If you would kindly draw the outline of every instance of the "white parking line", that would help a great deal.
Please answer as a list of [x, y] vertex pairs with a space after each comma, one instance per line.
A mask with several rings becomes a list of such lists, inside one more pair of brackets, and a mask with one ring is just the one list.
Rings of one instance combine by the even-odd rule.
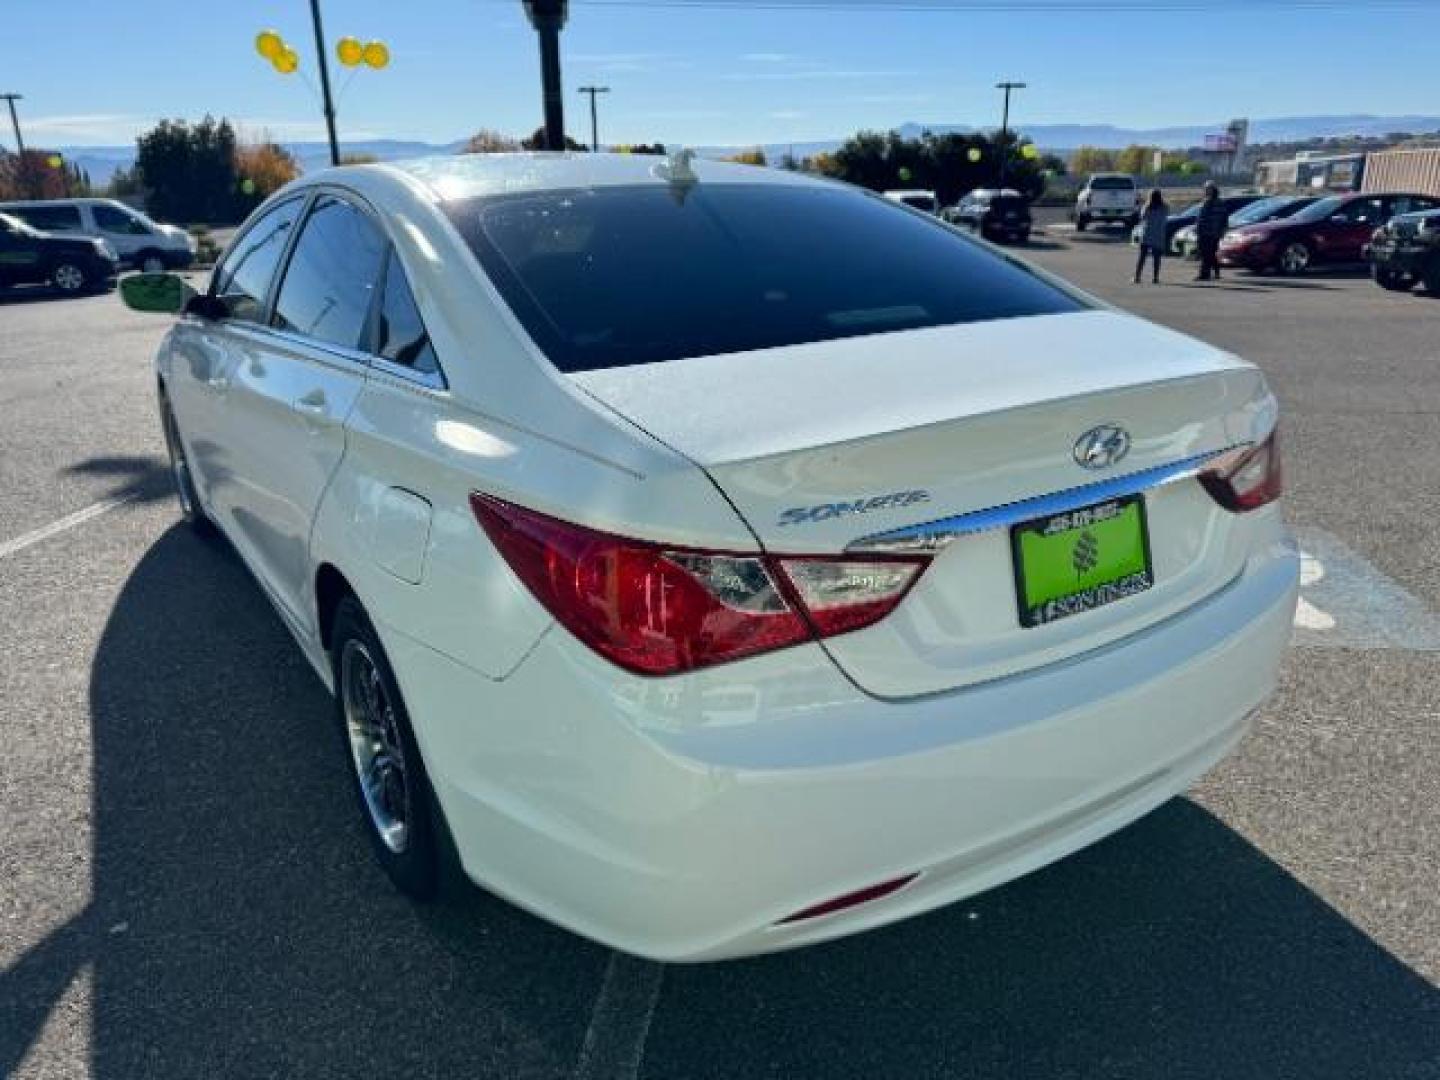
[[103, 500], [32, 531], [0, 544], [0, 559], [11, 556], [35, 544], [92, 520], [130, 501], [131, 496]]
[[1440, 651], [1440, 615], [1331, 534], [1315, 527], [1294, 530], [1301, 547], [1301, 596], [1295, 618], [1294, 645], [1311, 648], [1396, 649], [1415, 651]]
[[651, 1023], [658, 999], [664, 972], [664, 965], [613, 952], [608, 962], [573, 1076], [575, 1080], [634, 1080], [638, 1076]]

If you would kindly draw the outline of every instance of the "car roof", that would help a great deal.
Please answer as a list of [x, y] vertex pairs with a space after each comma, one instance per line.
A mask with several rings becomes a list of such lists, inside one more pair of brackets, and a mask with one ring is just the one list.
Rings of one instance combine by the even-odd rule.
[[[571, 152], [535, 152], [527, 153], [440, 155], [359, 167], [399, 172], [425, 187], [443, 201], [513, 193], [629, 185], [663, 186], [671, 182], [670, 170], [678, 167], [676, 156]], [[791, 171], [734, 163], [714, 161], [693, 157], [687, 165], [698, 182], [757, 183], [796, 185], [825, 185], [830, 183]], [[314, 180], [336, 179], [354, 166], [317, 173]]]

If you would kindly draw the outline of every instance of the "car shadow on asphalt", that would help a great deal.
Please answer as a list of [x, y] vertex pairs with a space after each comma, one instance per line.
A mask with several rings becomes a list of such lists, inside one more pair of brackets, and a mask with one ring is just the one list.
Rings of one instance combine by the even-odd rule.
[[[92, 1075], [102, 1078], [278, 1075], [570, 1077], [578, 1060], [609, 953], [473, 889], [427, 909], [400, 899], [373, 865], [354, 805], [329, 699], [234, 553], [177, 525], [150, 547], [121, 589], [98, 644], [88, 688], [93, 727], [92, 903], [0, 975], [0, 1076], [14, 1070], [69, 984], [88, 969], [93, 993]], [[1124, 1077], [1128, 1078], [1433, 1077], [1440, 1057], [1440, 993], [1210, 813], [1182, 798], [1100, 845], [1010, 885], [892, 928], [810, 949], [740, 962], [665, 968], [640, 1075], [647, 1077]]]
[[92, 289], [78, 293], [67, 293], [52, 286], [37, 285], [33, 286], [18, 286], [0, 287], [0, 306], [15, 304], [82, 299], [104, 294], [112, 290], [108, 287], [103, 290]]
[[112, 485], [104, 496], [108, 498], [150, 502], [173, 497], [173, 487], [168, 464], [164, 459], [150, 455], [103, 455], [90, 458], [65, 468], [64, 473], [70, 476], [102, 478]]

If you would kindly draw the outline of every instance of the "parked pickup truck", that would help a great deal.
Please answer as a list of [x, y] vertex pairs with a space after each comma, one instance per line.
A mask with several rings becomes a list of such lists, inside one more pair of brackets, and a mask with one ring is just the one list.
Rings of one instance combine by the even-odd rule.
[[1139, 220], [1140, 195], [1133, 175], [1117, 173], [1097, 173], [1090, 176], [1078, 195], [1074, 215], [1077, 231], [1085, 231], [1091, 223], [1120, 224], [1132, 229]]

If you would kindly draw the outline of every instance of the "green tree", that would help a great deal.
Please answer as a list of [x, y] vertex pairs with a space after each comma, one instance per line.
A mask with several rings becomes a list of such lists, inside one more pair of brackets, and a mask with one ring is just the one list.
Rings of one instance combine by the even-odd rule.
[[145, 195], [147, 208], [157, 216], [177, 221], [222, 223], [237, 220], [239, 210], [235, 155], [236, 142], [234, 130], [227, 120], [216, 121], [209, 115], [195, 125], [182, 120], [164, 120], [138, 138], [136, 165]]
[[1119, 152], [1115, 159], [1115, 167], [1116, 171], [1138, 175], [1143, 175], [1151, 172], [1157, 147], [1137, 145], [1132, 144]]
[[[521, 148], [532, 151], [547, 149], [544, 128], [540, 127], [533, 134], [521, 142]], [[588, 147], [579, 143], [567, 134], [565, 140], [565, 150], [573, 152], [588, 152]]]

